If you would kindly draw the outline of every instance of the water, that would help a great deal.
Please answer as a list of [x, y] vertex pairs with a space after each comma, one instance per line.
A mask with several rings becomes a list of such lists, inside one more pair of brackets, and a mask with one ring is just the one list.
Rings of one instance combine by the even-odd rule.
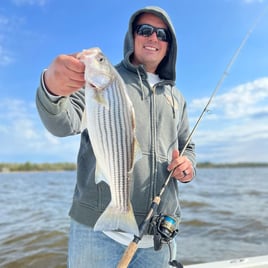
[[48, 268], [46, 267], [54, 268], [66, 267], [67, 238], [68, 232], [68, 210], [71, 203], [72, 196], [75, 180], [75, 172], [53, 172], [41, 173], [18, 173], [0, 174], [0, 207], [1, 211], [0, 224], [0, 267], [14, 268], [27, 267]]
[[180, 257], [187, 263], [195, 263], [222, 260], [245, 257], [264, 255], [268, 255], [268, 168], [247, 168], [223, 169], [203, 169], [199, 170], [197, 179], [192, 183], [181, 186], [181, 195], [183, 211], [183, 218], [181, 226], [180, 245]]
[[[235, 168], [231, 169], [199, 169], [197, 178], [189, 184], [181, 184], [182, 222], [180, 226], [179, 243], [178, 249], [180, 261], [187, 264], [263, 255], [268, 255], [268, 168]], [[0, 267], [9, 268], [31, 267], [40, 268], [46, 267], [55, 268], [66, 267], [69, 219], [68, 212], [71, 203], [75, 180], [75, 172], [37, 172], [35, 173], [12, 173], [0, 174]]]

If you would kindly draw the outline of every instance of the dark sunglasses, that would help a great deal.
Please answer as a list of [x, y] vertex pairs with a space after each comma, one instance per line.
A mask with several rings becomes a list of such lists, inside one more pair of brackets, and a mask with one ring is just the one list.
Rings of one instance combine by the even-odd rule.
[[164, 28], [158, 28], [148, 24], [141, 24], [136, 26], [136, 32], [137, 34], [145, 37], [149, 37], [150, 36], [155, 32], [157, 36], [158, 40], [166, 42], [169, 42], [170, 40], [170, 36], [168, 30]]

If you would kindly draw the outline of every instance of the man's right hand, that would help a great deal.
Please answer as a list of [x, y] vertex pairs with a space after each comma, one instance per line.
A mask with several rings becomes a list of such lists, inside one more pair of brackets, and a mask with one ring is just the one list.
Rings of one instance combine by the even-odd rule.
[[71, 55], [60, 55], [54, 59], [54, 60], [45, 72], [44, 75], [44, 82], [47, 90], [52, 94], [58, 96], [67, 96], [78, 90], [84, 86], [85, 82], [84, 75], [85, 67], [84, 63], [83, 63], [76, 58], [76, 53]]

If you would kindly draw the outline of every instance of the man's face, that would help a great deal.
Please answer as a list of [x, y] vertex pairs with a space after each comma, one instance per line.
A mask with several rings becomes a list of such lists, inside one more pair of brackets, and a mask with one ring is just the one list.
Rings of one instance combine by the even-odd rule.
[[[167, 53], [168, 46], [168, 42], [162, 41], [158, 39], [155, 32], [149, 36], [138, 35], [135, 30], [134, 35], [134, 53], [133, 57], [132, 62], [135, 65], [143, 64], [147, 72], [155, 73], [157, 67]], [[145, 13], [138, 19], [137, 25], [148, 24], [158, 28], [163, 28], [167, 29], [167, 27], [161, 19], [154, 15], [149, 13]]]

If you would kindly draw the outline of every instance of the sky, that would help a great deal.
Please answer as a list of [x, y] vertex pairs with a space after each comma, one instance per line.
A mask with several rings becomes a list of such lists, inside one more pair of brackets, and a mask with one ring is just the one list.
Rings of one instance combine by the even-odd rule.
[[183, 94], [187, 102], [190, 125], [192, 130], [218, 82], [223, 76], [227, 66], [235, 52], [254, 23], [258, 21], [213, 99], [193, 135], [198, 162], [230, 163], [241, 162], [268, 162], [268, 11], [268, 0], [162, 0], [156, 1], [144, 0], [134, 1], [122, 0], [109, 1], [105, 0], [91, 1], [84, 0], [69, 1], [47, 0], [1, 0], [0, 7], [0, 162], [75, 162], [79, 146], [80, 136], [60, 138], [51, 135], [42, 124], [35, 107], [35, 96], [42, 70], [47, 67], [57, 55], [74, 53], [90, 47], [100, 47], [113, 64], [120, 62], [123, 55], [123, 42], [129, 18], [134, 11], [149, 5], [156, 5], [165, 9], [171, 18], [175, 28], [179, 44], [176, 84]]

